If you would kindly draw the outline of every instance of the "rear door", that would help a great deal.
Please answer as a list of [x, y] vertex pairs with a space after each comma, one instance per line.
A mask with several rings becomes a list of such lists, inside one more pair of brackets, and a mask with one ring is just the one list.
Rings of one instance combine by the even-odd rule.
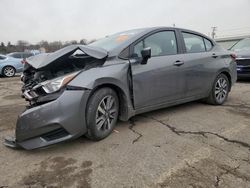
[[186, 82], [185, 80], [186, 93], [185, 97], [192, 97], [197, 96], [204, 95], [210, 90], [211, 86], [211, 82], [213, 81], [214, 70], [214, 64], [216, 61], [217, 55], [212, 52], [213, 44], [210, 40], [198, 34], [190, 32], [184, 31], [180, 31], [180, 35], [182, 39], [184, 48], [185, 48], [185, 52], [182, 57], [185, 63], [183, 67], [185, 70], [185, 76]]
[[[182, 69], [181, 55], [179, 54], [180, 50], [178, 47], [178, 44], [175, 30], [165, 30], [149, 34], [142, 39], [136, 42], [131, 48], [131, 58], [130, 58], [132, 73], [132, 80], [133, 88], [134, 104], [136, 109], [151, 106], [163, 104], [167, 102], [176, 100], [182, 98], [184, 93], [185, 75]], [[142, 57], [141, 56], [141, 50], [147, 47], [151, 47], [151, 57], [146, 64], [141, 64]]]

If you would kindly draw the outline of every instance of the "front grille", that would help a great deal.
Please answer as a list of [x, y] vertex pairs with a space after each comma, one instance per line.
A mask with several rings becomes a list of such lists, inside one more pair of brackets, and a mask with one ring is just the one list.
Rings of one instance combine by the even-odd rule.
[[237, 65], [246, 66], [250, 66], [250, 59], [236, 59]]
[[48, 133], [45, 134], [41, 136], [41, 137], [47, 141], [50, 141], [62, 138], [67, 136], [70, 134], [65, 130], [66, 129], [60, 128], [58, 129], [57, 129]]

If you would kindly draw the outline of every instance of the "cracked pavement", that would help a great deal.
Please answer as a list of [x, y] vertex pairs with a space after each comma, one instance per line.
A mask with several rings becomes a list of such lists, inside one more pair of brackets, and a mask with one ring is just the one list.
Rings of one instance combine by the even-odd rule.
[[[194, 102], [138, 115], [132, 118], [127, 122], [119, 122], [113, 133], [106, 139], [99, 142], [93, 142], [83, 137], [71, 142], [63, 143], [44, 149], [30, 151], [9, 149], [0, 144], [0, 187], [101, 187], [105, 188], [134, 187], [151, 187], [155, 188], [170, 187], [209, 187], [233, 187], [250, 187], [250, 81], [237, 82], [232, 90], [226, 103], [222, 106], [212, 106], [198, 102]], [[19, 96], [21, 84], [18, 77], [8, 79], [0, 78], [0, 138], [2, 142], [5, 136], [14, 134], [15, 121], [18, 115], [24, 109], [25, 103]]]

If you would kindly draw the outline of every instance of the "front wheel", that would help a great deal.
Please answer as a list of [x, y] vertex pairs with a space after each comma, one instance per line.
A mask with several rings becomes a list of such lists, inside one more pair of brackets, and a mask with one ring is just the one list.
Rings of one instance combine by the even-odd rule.
[[222, 74], [218, 75], [214, 82], [213, 87], [211, 91], [209, 96], [206, 101], [210, 104], [216, 105], [220, 105], [224, 103], [226, 100], [227, 99], [230, 88], [230, 84], [228, 79], [226, 75], [225, 74]]
[[2, 73], [5, 77], [13, 77], [14, 76], [16, 71], [14, 67], [10, 66], [7, 66], [3, 68]]
[[119, 101], [116, 92], [110, 88], [102, 88], [98, 90], [91, 96], [91, 97], [88, 103], [87, 108], [87, 127], [88, 131], [86, 135], [89, 138], [93, 140], [99, 140], [103, 139], [109, 135], [111, 133], [115, 126], [118, 118], [119, 110]]

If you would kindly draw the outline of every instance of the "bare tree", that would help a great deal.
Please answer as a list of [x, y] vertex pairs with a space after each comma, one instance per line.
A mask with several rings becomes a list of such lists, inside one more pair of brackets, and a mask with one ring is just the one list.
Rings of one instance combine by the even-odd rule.
[[0, 47], [0, 53], [1, 53], [5, 54], [7, 51], [6, 47], [4, 43], [5, 42], [1, 42]]
[[17, 43], [17, 47], [18, 51], [24, 51], [27, 47], [29, 44], [27, 41], [22, 40], [18, 40]]
[[80, 44], [86, 45], [87, 43], [87, 39], [81, 39], [80, 42]]
[[97, 40], [95, 39], [93, 39], [89, 41], [88, 40], [83, 38], [79, 42], [76, 40], [72, 40], [64, 42], [60, 41], [57, 41], [49, 42], [45, 40], [43, 40], [36, 44], [31, 44], [28, 42], [24, 40], [18, 40], [16, 44], [15, 45], [10, 43], [9, 41], [5, 47], [5, 45], [2, 41], [0, 44], [0, 53], [6, 54], [7, 53], [22, 51], [29, 50], [38, 50], [43, 49], [47, 52], [53, 52], [59, 49], [69, 45], [76, 44], [81, 44], [86, 45], [95, 41]]

